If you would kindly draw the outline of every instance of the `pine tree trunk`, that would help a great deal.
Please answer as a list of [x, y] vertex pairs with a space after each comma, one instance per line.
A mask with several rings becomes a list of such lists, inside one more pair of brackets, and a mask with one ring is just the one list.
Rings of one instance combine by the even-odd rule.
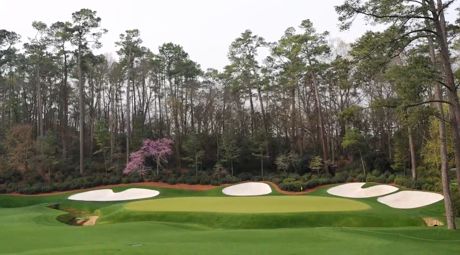
[[442, 7], [442, 1], [438, 0], [438, 7], [436, 7], [434, 1], [430, 0], [430, 8], [433, 15], [434, 26], [437, 34], [436, 39], [440, 49], [441, 62], [443, 69], [445, 83], [448, 88], [447, 93], [450, 104], [449, 106], [451, 117], [452, 130], [454, 141], [454, 148], [458, 191], [460, 194], [460, 122], [460, 105], [454, 76], [450, 59], [450, 52], [448, 46], [446, 27], [446, 25], [443, 12], [438, 12]]
[[361, 163], [364, 176], [366, 177], [367, 174], [366, 171], [365, 163], [363, 158], [361, 150], [359, 151], [360, 159]]
[[[440, 151], [441, 163], [441, 176], [442, 184], [444, 199], [444, 203], [447, 225], [448, 229], [456, 229], [455, 217], [452, 200], [451, 198], [450, 183], [448, 164], [446, 133], [446, 129], [444, 121], [444, 111], [441, 103], [436, 103], [440, 115], [439, 126]], [[438, 83], [435, 88], [436, 100], [441, 100], [442, 98], [441, 89]]]
[[67, 61], [67, 54], [64, 48], [64, 74], [62, 88], [62, 103], [63, 101], [62, 110], [61, 128], [62, 150], [62, 158], [65, 159], [67, 158], [67, 137], [68, 113], [68, 91], [67, 86], [68, 86], [67, 82], [68, 78]]
[[253, 101], [252, 95], [252, 91], [251, 88], [248, 88], [248, 92], [250, 104], [251, 112], [251, 134], [254, 135], [255, 127], [255, 113]]
[[[441, 177], [444, 199], [444, 205], [447, 225], [448, 229], [456, 229], [455, 215], [452, 201], [451, 197], [449, 172], [448, 163], [448, 154], [446, 133], [446, 128], [444, 120], [445, 116], [443, 107], [442, 103], [439, 102], [435, 104], [440, 116], [439, 125], [440, 154], [441, 162]], [[432, 38], [428, 36], [428, 41], [430, 53], [430, 57], [433, 64], [436, 65], [436, 55], [434, 50]], [[443, 98], [440, 84], [438, 82], [435, 86], [435, 100], [441, 101]]]
[[126, 163], [128, 163], [129, 162], [130, 146], [131, 124], [131, 119], [130, 98], [130, 89], [131, 69], [131, 56], [129, 52], [128, 55], [128, 76], [127, 80], [126, 97]]
[[80, 132], [79, 136], [80, 162], [80, 174], [83, 175], [84, 171], [84, 121], [85, 117], [84, 96], [84, 87], [82, 78], [81, 61], [81, 43], [78, 48], [78, 60], [77, 67], [79, 82], [79, 109], [80, 113], [79, 126]]
[[323, 160], [326, 164], [324, 165], [327, 166], [328, 158], [328, 150], [327, 146], [325, 130], [322, 112], [321, 106], [321, 102], [319, 93], [319, 89], [315, 78], [313, 76], [312, 78], [312, 82], [314, 90], [318, 117], [318, 121], [319, 127], [321, 144], [322, 148]]
[[408, 133], [409, 147], [411, 163], [411, 176], [414, 181], [417, 179], [416, 164], [416, 157], [415, 146], [413, 140], [412, 130], [409, 126], [408, 129]]

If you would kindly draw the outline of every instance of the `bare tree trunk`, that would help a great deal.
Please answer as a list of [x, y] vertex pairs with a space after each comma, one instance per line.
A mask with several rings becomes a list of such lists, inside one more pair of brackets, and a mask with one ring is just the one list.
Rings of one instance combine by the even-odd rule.
[[132, 66], [131, 65], [131, 53], [128, 53], [128, 73], [127, 77], [126, 98], [126, 147], [126, 163], [128, 163], [129, 162], [130, 146], [131, 124], [131, 120], [130, 101], [130, 88], [131, 70]]
[[110, 102], [109, 101], [110, 109], [109, 117], [110, 129], [110, 159], [112, 162], [113, 158], [115, 142], [115, 128], [116, 122], [115, 117], [116, 113], [115, 104], [115, 97], [116, 89], [115, 84], [111, 84], [110, 93], [110, 98], [109, 96]]
[[[440, 116], [439, 125], [440, 154], [441, 162], [441, 177], [444, 199], [444, 206], [445, 210], [448, 229], [456, 229], [455, 216], [451, 197], [450, 184], [450, 180], [448, 172], [448, 154], [446, 133], [446, 128], [444, 120], [445, 116], [443, 107], [442, 103], [439, 102], [435, 104]], [[436, 55], [434, 50], [433, 43], [431, 37], [428, 37], [428, 41], [430, 53], [430, 57], [433, 64], [436, 64]], [[435, 86], [435, 100], [440, 101], [443, 99], [441, 87], [438, 82]]]
[[79, 136], [80, 162], [80, 174], [83, 175], [84, 171], [84, 121], [85, 117], [84, 96], [84, 86], [82, 78], [81, 61], [81, 43], [78, 48], [78, 56], [77, 61], [78, 61], [77, 65], [79, 84], [79, 109], [80, 113], [79, 126], [80, 132]]
[[[441, 176], [442, 184], [444, 199], [444, 203], [447, 225], [448, 229], [456, 229], [455, 217], [452, 200], [451, 198], [450, 183], [448, 164], [446, 130], [444, 119], [444, 111], [441, 103], [436, 103], [440, 115], [439, 126], [440, 152], [441, 162]], [[436, 100], [442, 100], [441, 88], [438, 83], [435, 88]]]
[[457, 89], [450, 59], [450, 52], [448, 46], [446, 27], [443, 11], [439, 13], [439, 11], [442, 7], [442, 1], [437, 0], [438, 7], [435, 6], [434, 0], [430, 0], [430, 11], [432, 12], [435, 29], [437, 34], [436, 39], [440, 49], [441, 62], [443, 69], [445, 84], [447, 88], [447, 93], [450, 104], [449, 107], [451, 114], [452, 131], [454, 140], [454, 148], [458, 191], [460, 194], [460, 129], [459, 131], [460, 123], [460, 107], [459, 98], [457, 93]]
[[297, 148], [296, 144], [297, 142], [297, 120], [296, 101], [296, 91], [295, 87], [292, 87], [291, 90], [291, 103], [290, 101], [291, 107], [291, 117], [290, 115], [291, 123], [290, 122], [291, 126], [290, 128], [291, 130], [291, 150], [296, 150]]
[[328, 161], [328, 150], [327, 146], [325, 130], [322, 112], [321, 106], [321, 102], [319, 92], [319, 90], [315, 77], [312, 77], [312, 84], [314, 89], [316, 105], [318, 113], [318, 120], [320, 135], [321, 145], [322, 147], [323, 161], [326, 162]]
[[361, 163], [364, 176], [365, 176], [367, 175], [366, 170], [365, 164], [362, 154], [361, 150], [359, 151], [360, 159]]
[[251, 88], [248, 88], [248, 93], [250, 101], [251, 115], [251, 133], [253, 136], [255, 129], [255, 113], [253, 101], [252, 95], [252, 91]]
[[42, 91], [40, 79], [40, 68], [38, 64], [37, 67], [36, 74], [37, 102], [37, 132], [39, 137], [42, 137], [44, 134], [43, 121], [43, 110]]
[[412, 130], [411, 127], [408, 127], [408, 135], [409, 145], [411, 164], [411, 174], [412, 180], [416, 180], [417, 179], [416, 164], [416, 157], [415, 146], [413, 140]]
[[67, 61], [67, 54], [64, 48], [64, 74], [62, 88], [62, 103], [63, 101], [62, 108], [62, 117], [60, 125], [61, 127], [62, 150], [62, 155], [63, 159], [67, 159], [67, 136], [68, 114], [68, 91], [67, 86], [68, 86], [67, 82], [68, 78]]

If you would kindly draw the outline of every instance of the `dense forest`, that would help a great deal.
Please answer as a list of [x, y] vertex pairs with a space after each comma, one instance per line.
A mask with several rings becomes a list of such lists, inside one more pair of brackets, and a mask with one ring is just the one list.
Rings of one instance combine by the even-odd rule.
[[[36, 20], [32, 25], [36, 32], [35, 37], [27, 39], [12, 31], [0, 30], [0, 192], [18, 192], [31, 193], [87, 187], [103, 184], [149, 180], [170, 182], [218, 184], [254, 179], [271, 180], [287, 190], [301, 190], [324, 184], [351, 181], [387, 182], [418, 189], [443, 191], [449, 227], [454, 228], [455, 205], [460, 203], [460, 131], [459, 71], [458, 52], [460, 45], [457, 35], [460, 23], [446, 21], [443, 11], [452, 9], [453, 1], [428, 0], [368, 1], [348, 0], [336, 8], [342, 30], [347, 30], [358, 15], [385, 28], [380, 31], [369, 31], [350, 45], [338, 40], [325, 31], [318, 31], [309, 19], [286, 29], [279, 41], [269, 42], [248, 29], [229, 44], [228, 65], [222, 70], [203, 70], [179, 44], [164, 43], [157, 49], [150, 49], [143, 45], [141, 32], [136, 29], [126, 30], [115, 44], [119, 50], [113, 56], [95, 54], [105, 33], [102, 20], [94, 10], [82, 9], [73, 13], [68, 20], [47, 24]], [[124, 172], [127, 163], [135, 158], [144, 142], [165, 142], [172, 147], [165, 157], [147, 157], [138, 171]]]

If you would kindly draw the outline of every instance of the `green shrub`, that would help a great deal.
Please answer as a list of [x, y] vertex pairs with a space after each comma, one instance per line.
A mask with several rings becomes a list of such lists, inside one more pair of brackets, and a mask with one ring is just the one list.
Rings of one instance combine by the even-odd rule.
[[201, 176], [200, 177], [199, 184], [207, 185], [211, 184], [211, 177], [207, 175], [203, 175]]
[[387, 176], [389, 177], [387, 177], [385, 182], [388, 183], [393, 183], [395, 180], [395, 175], [391, 174], [389, 175]]
[[290, 177], [283, 179], [282, 183], [284, 184], [288, 184], [296, 181], [296, 179], [291, 177]]
[[340, 172], [336, 174], [331, 180], [331, 182], [336, 183], [342, 183], [346, 182], [348, 178], [349, 178], [348, 173], [344, 172]]
[[360, 174], [356, 176], [355, 180], [359, 182], [362, 182], [366, 180], [366, 176], [364, 174]]
[[173, 185], [177, 183], [177, 179], [175, 177], [171, 177], [167, 179], [166, 182], [167, 183]]
[[452, 196], [452, 200], [454, 205], [455, 212], [457, 217], [460, 217], [460, 195], [457, 188], [452, 188], [451, 191]]
[[317, 180], [319, 179], [312, 179], [308, 181], [307, 181], [304, 186], [305, 189], [309, 189], [314, 188], [320, 185], [319, 181]]

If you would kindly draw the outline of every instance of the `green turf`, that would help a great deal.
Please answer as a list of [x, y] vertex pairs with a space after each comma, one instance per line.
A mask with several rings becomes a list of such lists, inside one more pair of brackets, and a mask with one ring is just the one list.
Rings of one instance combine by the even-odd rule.
[[[174, 254], [186, 255], [197, 254], [326, 254], [377, 254], [407, 255], [452, 254], [460, 254], [460, 231], [449, 231], [444, 228], [428, 228], [423, 226], [422, 217], [430, 216], [442, 219], [443, 211], [442, 202], [423, 208], [411, 210], [397, 210], [378, 203], [375, 199], [357, 199], [352, 201], [369, 206], [367, 210], [349, 211], [286, 213], [259, 213], [255, 214], [243, 213], [191, 212], [146, 212], [127, 210], [130, 205], [162, 200], [167, 201], [182, 197], [189, 199], [213, 199], [224, 200], [219, 189], [203, 192], [194, 192], [166, 189], [157, 189], [162, 192], [159, 198], [130, 203], [102, 203], [66, 201], [68, 194], [34, 197], [0, 196], [0, 254], [159, 254], [163, 255]], [[67, 213], [49, 208], [46, 205], [59, 203], [62, 208], [70, 208], [90, 214], [100, 214], [100, 221], [96, 226], [90, 227], [69, 226], [56, 220], [58, 216]], [[294, 197], [300, 201], [313, 196], [322, 199], [331, 198], [323, 188], [310, 195]], [[287, 196], [274, 195], [259, 198], [277, 200]]]
[[125, 208], [129, 210], [149, 212], [204, 212], [227, 213], [282, 213], [305, 212], [322, 212], [345, 211], [352, 211], [365, 210], [370, 208], [367, 204], [349, 199], [336, 198], [312, 196], [266, 196], [262, 197], [192, 197], [149, 200], [128, 203]]

